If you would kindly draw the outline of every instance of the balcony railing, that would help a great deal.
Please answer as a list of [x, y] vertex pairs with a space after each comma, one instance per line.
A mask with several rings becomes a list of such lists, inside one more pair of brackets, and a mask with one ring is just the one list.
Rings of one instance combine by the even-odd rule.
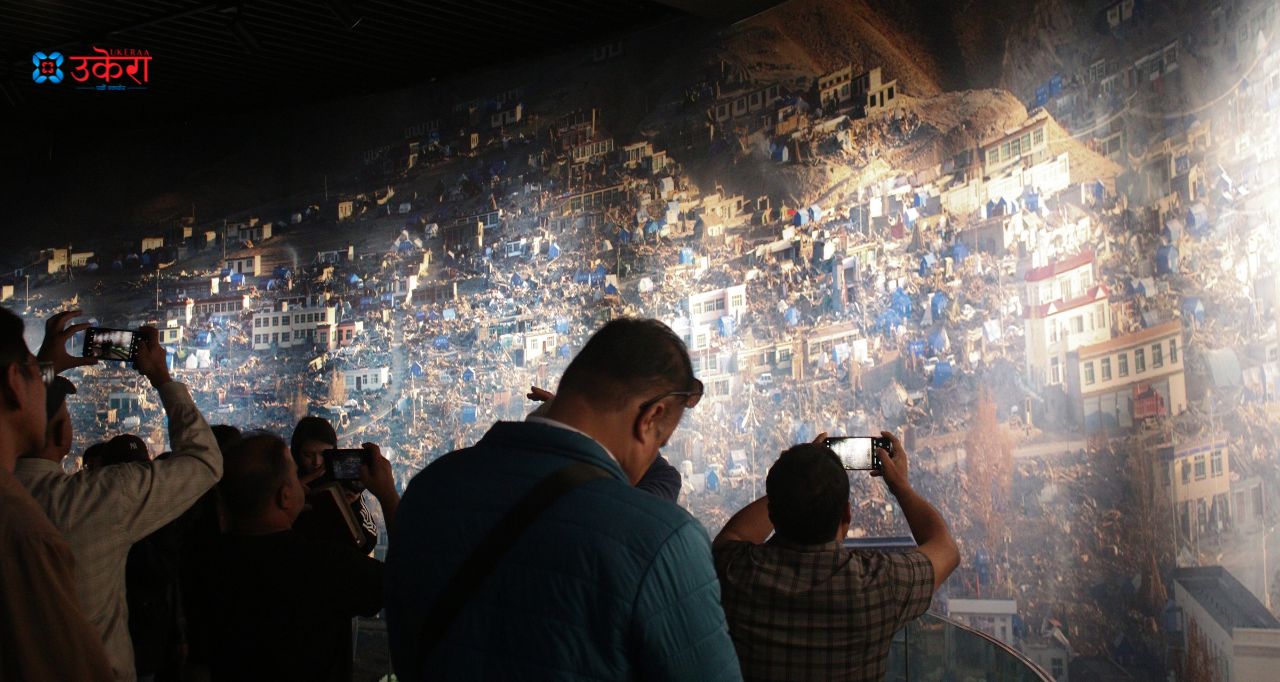
[[896, 634], [889, 658], [887, 680], [891, 682], [907, 682], [955, 679], [991, 679], [1009, 682], [1054, 682], [1054, 678], [1011, 646], [989, 635], [933, 613], [927, 613]]

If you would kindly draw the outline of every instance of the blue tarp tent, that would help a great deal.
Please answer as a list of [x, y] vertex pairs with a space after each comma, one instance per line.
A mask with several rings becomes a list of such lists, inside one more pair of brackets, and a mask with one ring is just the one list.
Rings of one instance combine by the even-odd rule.
[[617, 295], [619, 292], [617, 288], [611, 283], [606, 285], [604, 291], [605, 295]]
[[816, 222], [820, 221], [824, 215], [823, 211], [820, 206], [814, 205], [809, 207], [808, 212], [808, 216], [811, 221]]
[[937, 364], [934, 371], [932, 382], [933, 386], [938, 387], [945, 385], [946, 382], [951, 379], [954, 373], [953, 367], [950, 362], [944, 361]]
[[679, 264], [682, 265], [692, 264], [694, 261], [694, 253], [692, 249], [687, 247], [685, 248], [681, 248], [679, 252]]
[[513, 273], [510, 279], [510, 284], [513, 286], [518, 286], [523, 285], [524, 281], [518, 273]]
[[414, 315], [415, 320], [420, 322], [426, 318], [426, 314], [421, 311], [417, 311]]
[[288, 279], [292, 274], [289, 268], [285, 266], [277, 266], [273, 271], [273, 277], [279, 279]]
[[946, 295], [941, 292], [935, 292], [931, 299], [931, 311], [932, 315], [935, 320], [940, 319], [945, 314], [949, 301]]
[[722, 337], [731, 337], [735, 335], [736, 331], [736, 319], [731, 316], [722, 316], [719, 321], [719, 332]]
[[430, 321], [437, 321], [441, 319], [441, 315], [435, 310], [430, 310], [427, 315], [427, 319]]
[[1039, 212], [1040, 208], [1040, 197], [1038, 193], [1034, 192], [1028, 192], [1025, 197], [1025, 204], [1027, 210], [1034, 213]]
[[644, 232], [647, 234], [656, 234], [661, 230], [662, 225], [656, 221], [651, 219], [647, 221], [644, 226]]
[[463, 372], [461, 376], [462, 380], [466, 382], [471, 382], [475, 380], [476, 374], [473, 368], [467, 367]]
[[571, 347], [568, 345], [561, 345], [558, 350], [558, 356], [561, 358], [571, 358]]
[[905, 316], [910, 315], [912, 307], [910, 297], [903, 289], [899, 288], [892, 294], [891, 301], [891, 309], [901, 316]]
[[1179, 220], [1175, 218], [1171, 218], [1165, 222], [1162, 232], [1162, 236], [1168, 241], [1172, 243], [1177, 243], [1182, 237], [1184, 230], [1184, 224]]
[[359, 276], [353, 273], [354, 274], [349, 275], [348, 280], [348, 284], [354, 284], [359, 283], [363, 280]]
[[1175, 246], [1169, 245], [1163, 245], [1157, 248], [1156, 257], [1156, 274], [1161, 275], [1176, 273], [1178, 270], [1178, 252]]
[[606, 268], [602, 265], [598, 265], [592, 273], [591, 276], [591, 284], [599, 284], [603, 283], [607, 274]]
[[418, 378], [422, 378], [425, 376], [425, 372], [421, 364], [415, 361], [411, 366], [411, 373], [413, 377]]
[[1190, 207], [1187, 212], [1186, 227], [1191, 234], [1202, 237], [1210, 233], [1211, 229], [1209, 222], [1208, 213], [1206, 207], [1202, 204], [1197, 202]]
[[925, 255], [920, 257], [920, 274], [925, 275], [929, 274], [929, 270], [933, 270], [933, 266], [938, 264], [938, 257], [933, 255], [933, 253], [925, 253]]
[[445, 308], [443, 311], [442, 316], [445, 321], [452, 321], [457, 319], [457, 313], [456, 309], [452, 308]]
[[233, 284], [240, 285], [244, 283], [245, 279], [244, 275], [240, 273], [232, 273], [230, 277], [230, 282]]
[[883, 312], [877, 317], [876, 326], [876, 330], [886, 335], [890, 335], [893, 329], [901, 325], [903, 316], [895, 310], [890, 309]]
[[449, 348], [449, 341], [447, 337], [443, 336], [436, 336], [433, 342], [433, 347], [438, 350], [445, 350]]
[[461, 423], [470, 424], [476, 423], [478, 419], [477, 411], [477, 406], [472, 404], [465, 404], [461, 406], [459, 418]]
[[969, 249], [963, 242], [956, 242], [952, 247], [950, 251], [950, 255], [957, 264], [963, 261], [970, 253]]
[[554, 325], [554, 329], [557, 334], [567, 334], [569, 331], [569, 321], [564, 318], [556, 318]]
[[784, 318], [785, 322], [788, 327], [793, 327], [797, 325], [799, 321], [799, 317], [798, 310], [794, 307], [789, 307], [784, 314]]
[[924, 357], [925, 353], [925, 340], [913, 340], [907, 343], [907, 351], [909, 355], [920, 357]]
[[792, 219], [792, 224], [795, 226], [801, 226], [807, 224], [809, 221], [809, 216], [806, 210], [796, 211]]
[[708, 492], [717, 492], [719, 489], [719, 479], [714, 470], [715, 469], [707, 468], [705, 476], [705, 487]]
[[949, 340], [944, 329], [937, 329], [930, 333], [928, 337], [928, 342], [929, 352], [935, 355], [945, 353], [949, 346]]
[[623, 244], [630, 243], [632, 240], [632, 233], [624, 228], [620, 228], [617, 235], [618, 243]]
[[413, 250], [414, 244], [410, 241], [406, 240], [398, 243], [396, 248], [399, 253], [406, 253]]
[[560, 256], [561, 252], [560, 247], [556, 243], [552, 243], [548, 249], [548, 255], [547, 253], [549, 259], [554, 259]]
[[1205, 308], [1199, 297], [1185, 297], [1181, 303], [1181, 310], [1183, 317], [1192, 319], [1197, 323], [1203, 323], [1205, 318]]

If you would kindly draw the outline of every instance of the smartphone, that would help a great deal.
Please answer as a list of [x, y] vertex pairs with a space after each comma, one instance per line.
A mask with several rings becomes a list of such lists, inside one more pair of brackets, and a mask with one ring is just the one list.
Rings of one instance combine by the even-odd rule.
[[875, 450], [880, 447], [887, 451], [891, 449], [891, 442], [881, 437], [835, 437], [825, 439], [824, 445], [832, 449], [839, 458], [846, 470], [872, 470], [881, 468], [881, 461]]
[[82, 357], [125, 362], [132, 362], [137, 359], [139, 347], [139, 339], [135, 331], [95, 327], [91, 327], [85, 330], [82, 348]]
[[368, 452], [363, 449], [329, 449], [321, 453], [327, 465], [327, 478], [338, 481], [358, 481], [360, 477], [360, 467], [368, 462]]

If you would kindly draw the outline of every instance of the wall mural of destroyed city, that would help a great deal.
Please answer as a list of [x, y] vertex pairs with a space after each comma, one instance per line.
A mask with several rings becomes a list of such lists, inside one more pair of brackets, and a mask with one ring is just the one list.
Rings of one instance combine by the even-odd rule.
[[[189, 384], [209, 421], [288, 434], [300, 416], [323, 415], [338, 427], [342, 445], [381, 442], [402, 485], [437, 456], [477, 441], [494, 421], [524, 418], [530, 385], [553, 389], [568, 360], [602, 322], [624, 314], [661, 318], [684, 338], [707, 393], [663, 451], [684, 476], [680, 501], [714, 536], [732, 512], [763, 493], [764, 474], [783, 448], [819, 434], [901, 433], [922, 494], [938, 504], [960, 541], [963, 561], [936, 606], [990, 599], [970, 619], [1043, 663], [1094, 656], [1146, 674], [1211, 660], [1215, 625], [1188, 639], [1190, 566], [1225, 569], [1193, 574], [1248, 610], [1255, 627], [1280, 633], [1276, 518], [1280, 447], [1279, 241], [1280, 59], [1274, 2], [1004, 2], [922, 11], [909, 3], [793, 0], [724, 29], [676, 22], [339, 106], [298, 113], [287, 143], [222, 141], [226, 154], [150, 195], [144, 186], [110, 224], [28, 224], [3, 234], [13, 271], [3, 282], [5, 305], [25, 312], [33, 348], [50, 313], [74, 305], [103, 327], [159, 326], [177, 377]], [[164, 411], [136, 373], [110, 363], [75, 371], [76, 451], [120, 432], [141, 433], [154, 454], [165, 450]], [[854, 474], [852, 537], [880, 538], [910, 534], [881, 481]], [[139, 156], [161, 154], [134, 137]]]

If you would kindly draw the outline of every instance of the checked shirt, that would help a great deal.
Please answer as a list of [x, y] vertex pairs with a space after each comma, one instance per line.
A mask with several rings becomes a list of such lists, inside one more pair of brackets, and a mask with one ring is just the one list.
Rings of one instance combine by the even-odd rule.
[[819, 545], [795, 545], [776, 537], [761, 545], [738, 541], [726, 542], [713, 550], [716, 569], [721, 582], [722, 600], [732, 639], [740, 659], [744, 680], [753, 681], [846, 680], [884, 680], [889, 649], [895, 632], [928, 609], [933, 591], [934, 573], [930, 561], [918, 551], [894, 552], [844, 549], [837, 541]]

